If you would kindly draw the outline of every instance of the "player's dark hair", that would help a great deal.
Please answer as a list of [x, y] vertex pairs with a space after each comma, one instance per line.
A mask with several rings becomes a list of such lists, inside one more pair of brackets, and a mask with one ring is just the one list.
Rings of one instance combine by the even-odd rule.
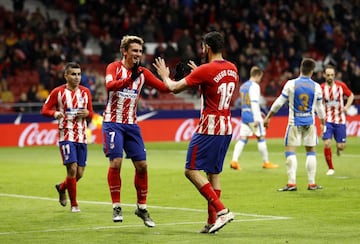
[[333, 69], [336, 73], [336, 69], [335, 66], [331, 65], [332, 64], [328, 64], [324, 67], [324, 71], [327, 69]]
[[70, 62], [66, 64], [64, 69], [64, 73], [66, 73], [71, 69], [77, 68], [81, 69], [81, 68], [80, 64], [79, 64], [75, 62]]
[[315, 60], [311, 58], [304, 58], [301, 63], [300, 68], [300, 72], [304, 75], [309, 75], [314, 71], [316, 64]]
[[208, 45], [211, 49], [213, 53], [221, 53], [224, 47], [224, 38], [222, 34], [218, 32], [214, 31], [213, 31], [204, 35], [203, 39], [203, 43]]

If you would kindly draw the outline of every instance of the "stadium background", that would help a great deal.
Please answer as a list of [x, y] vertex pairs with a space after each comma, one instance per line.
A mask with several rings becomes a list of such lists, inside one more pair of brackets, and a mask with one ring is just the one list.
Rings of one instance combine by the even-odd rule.
[[[270, 0], [232, 1], [195, 1], [189, 0], [137, 1], [133, 0], [121, 1], [83, 0], [79, 1], [59, 0], [52, 1], [48, 0], [0, 0], [0, 71], [1, 76], [0, 97], [0, 122], [2, 132], [14, 131], [14, 125], [37, 123], [48, 126], [55, 126], [51, 121], [40, 119], [39, 110], [49, 91], [56, 86], [63, 83], [62, 68], [65, 62], [74, 61], [81, 63], [83, 70], [82, 84], [88, 87], [92, 91], [95, 111], [101, 113], [106, 95], [104, 84], [104, 75], [106, 64], [119, 58], [119, 44], [123, 35], [129, 34], [140, 35], [146, 42], [142, 64], [150, 69], [154, 57], [161, 56], [165, 58], [173, 72], [176, 62], [186, 62], [191, 59], [201, 64], [199, 41], [203, 33], [214, 29], [224, 33], [226, 43], [225, 58], [235, 63], [238, 67], [241, 83], [247, 79], [251, 65], [259, 65], [265, 72], [261, 85], [265, 108], [269, 106], [280, 91], [283, 82], [298, 75], [298, 68], [302, 57], [312, 57], [318, 62], [313, 79], [322, 84], [322, 67], [329, 62], [337, 67], [337, 76], [349, 86], [356, 96], [353, 114], [357, 114], [360, 98], [360, 42], [359, 0], [347, 1], [274, 1]], [[199, 98], [196, 89], [177, 95], [159, 93], [144, 86], [138, 114], [151, 114], [147, 119], [169, 119], [167, 123], [173, 123], [181, 113], [181, 124], [188, 119], [198, 118]], [[360, 119], [356, 116], [349, 118], [350, 128], [347, 135], [360, 135], [359, 130]], [[240, 115], [238, 108], [238, 94], [235, 94], [232, 103], [234, 115]], [[93, 122], [97, 127], [99, 120], [97, 116]], [[172, 138], [176, 138], [176, 133], [170, 132]], [[286, 115], [286, 111], [279, 115]]]

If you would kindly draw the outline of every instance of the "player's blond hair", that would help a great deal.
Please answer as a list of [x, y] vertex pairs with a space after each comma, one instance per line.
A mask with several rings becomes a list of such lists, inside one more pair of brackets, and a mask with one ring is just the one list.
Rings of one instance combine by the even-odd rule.
[[263, 71], [257, 66], [253, 66], [250, 71], [250, 76], [253, 77], [258, 76], [263, 74]]
[[144, 42], [143, 39], [137, 36], [129, 35], [127, 35], [122, 38], [120, 46], [120, 50], [128, 50], [128, 49], [130, 45], [130, 44], [135, 43], [139, 44], [139, 45], [143, 46]]

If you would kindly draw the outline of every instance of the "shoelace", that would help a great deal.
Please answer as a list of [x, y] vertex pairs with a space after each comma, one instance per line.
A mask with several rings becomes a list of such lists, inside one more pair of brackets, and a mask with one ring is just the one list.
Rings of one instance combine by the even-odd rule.
[[115, 207], [117, 208], [114, 208], [116, 214], [120, 214], [121, 212], [121, 208], [119, 207]]

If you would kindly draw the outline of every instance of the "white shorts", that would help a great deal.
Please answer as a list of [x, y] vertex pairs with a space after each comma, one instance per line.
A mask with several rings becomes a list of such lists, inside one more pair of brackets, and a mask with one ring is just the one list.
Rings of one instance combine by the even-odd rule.
[[264, 126], [263, 123], [264, 122], [260, 122], [258, 126], [256, 127], [255, 128], [254, 123], [244, 124], [246, 123], [241, 122], [240, 132], [240, 136], [247, 137], [249, 137], [253, 135], [258, 136], [256, 137], [264, 136], [266, 135], [266, 131]]
[[300, 146], [303, 144], [304, 146], [308, 146], [312, 147], [317, 145], [318, 144], [318, 140], [317, 131], [315, 125], [304, 126], [300, 126], [288, 125], [285, 136], [284, 141], [285, 139], [285, 146]]

